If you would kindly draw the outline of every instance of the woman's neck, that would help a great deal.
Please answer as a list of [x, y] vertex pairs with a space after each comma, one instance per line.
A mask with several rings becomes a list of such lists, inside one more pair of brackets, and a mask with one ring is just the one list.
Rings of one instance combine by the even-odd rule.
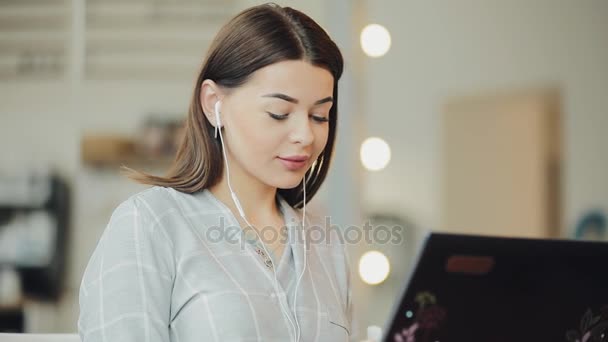
[[[276, 218], [280, 216], [280, 210], [276, 202], [277, 189], [263, 184], [252, 182], [245, 182], [231, 177], [231, 186], [237, 196], [248, 222], [255, 226], [262, 224], [266, 225], [270, 221], [276, 221]], [[218, 183], [208, 190], [229, 208], [240, 221], [240, 216], [238, 210], [233, 202], [226, 177], [223, 177]]]

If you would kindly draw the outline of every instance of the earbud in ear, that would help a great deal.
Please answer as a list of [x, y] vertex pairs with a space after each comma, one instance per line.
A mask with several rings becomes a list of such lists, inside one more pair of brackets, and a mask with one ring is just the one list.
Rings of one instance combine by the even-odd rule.
[[219, 130], [221, 127], [220, 111], [221, 105], [221, 101], [218, 100], [215, 104], [214, 108], [216, 121], [215, 128], [215, 138], [217, 138]]

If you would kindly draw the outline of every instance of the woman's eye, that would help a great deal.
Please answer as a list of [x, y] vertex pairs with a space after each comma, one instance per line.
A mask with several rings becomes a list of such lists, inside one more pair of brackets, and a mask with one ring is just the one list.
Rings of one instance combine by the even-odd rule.
[[270, 114], [268, 115], [274, 119], [279, 120], [283, 120], [287, 118], [289, 114], [290, 113], [284, 114], [276, 114], [269, 112], [266, 113]]
[[328, 122], [329, 120], [329, 118], [321, 116], [318, 116], [312, 115], [313, 120], [317, 121], [318, 122]]
[[[282, 114], [276, 114], [269, 112], [266, 113], [272, 118], [276, 120], [284, 120], [288, 118], [289, 114], [290, 113]], [[315, 115], [310, 115], [314, 121], [321, 123], [328, 122], [329, 118], [323, 116]]]

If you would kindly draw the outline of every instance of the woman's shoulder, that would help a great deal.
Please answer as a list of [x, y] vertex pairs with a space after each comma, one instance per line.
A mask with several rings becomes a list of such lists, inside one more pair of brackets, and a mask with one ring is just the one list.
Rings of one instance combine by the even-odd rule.
[[135, 216], [140, 223], [153, 231], [160, 229], [169, 234], [178, 234], [184, 229], [175, 229], [179, 227], [189, 226], [191, 222], [201, 229], [209, 218], [216, 218], [223, 213], [222, 209], [217, 207], [205, 192], [204, 190], [191, 194], [181, 192], [169, 187], [154, 186], [133, 194], [118, 204], [111, 216], [110, 221], [110, 226], [115, 221], [123, 220], [129, 216], [133, 218]]
[[154, 186], [131, 195], [120, 202], [118, 204], [113, 211], [110, 220], [110, 224], [114, 221], [129, 216], [136, 216], [141, 220], [150, 220], [154, 216], [165, 216], [167, 211], [171, 211], [173, 206], [166, 190], [161, 187]]
[[186, 253], [196, 247], [197, 241], [207, 238], [207, 232], [221, 223], [220, 217], [226, 214], [218, 208], [204, 191], [191, 194], [183, 193], [171, 188], [155, 186], [133, 194], [118, 204], [112, 214], [100, 240], [100, 246], [124, 246], [124, 242], [133, 240], [144, 241], [155, 248], [167, 248], [174, 253], [176, 258], [181, 254]]
[[185, 193], [169, 187], [153, 186], [149, 188], [133, 194], [118, 205], [117, 209], [124, 207], [135, 207], [140, 210], [158, 217], [166, 216], [172, 214], [184, 215], [188, 216], [194, 212], [206, 212], [204, 211], [216, 212], [220, 211], [208, 197], [205, 193], [204, 189], [194, 193]]
[[175, 207], [176, 203], [171, 192], [174, 189], [158, 186], [153, 186], [151, 187], [133, 194], [123, 201], [119, 206], [143, 206], [147, 209], [161, 216], [165, 211], [170, 210]]
[[111, 215], [109, 221], [102, 238], [111, 238], [109, 237], [119, 238], [124, 234], [131, 234], [134, 228], [138, 228], [146, 232], [157, 230], [160, 217], [166, 216], [172, 209], [172, 205], [169, 200], [165, 190], [160, 187], [152, 187], [133, 194], [123, 200], [116, 206]]

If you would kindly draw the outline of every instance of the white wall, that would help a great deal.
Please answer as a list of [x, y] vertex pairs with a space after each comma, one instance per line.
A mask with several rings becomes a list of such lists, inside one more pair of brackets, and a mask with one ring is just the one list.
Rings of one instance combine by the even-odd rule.
[[386, 26], [392, 35], [392, 49], [381, 59], [369, 59], [366, 67], [367, 85], [365, 110], [370, 134], [385, 137], [393, 148], [392, 162], [386, 170], [368, 176], [366, 184], [367, 199], [373, 206], [386, 205], [397, 208], [423, 226], [436, 229], [440, 221], [441, 184], [440, 117], [442, 103], [449, 97], [490, 90], [547, 85], [559, 85], [563, 95], [563, 130], [564, 152], [563, 176], [564, 202], [563, 220], [569, 228], [584, 210], [594, 206], [608, 210], [608, 158], [605, 132], [608, 128], [608, 2], [599, 0], [572, 1], [562, 0], [511, 1], [483, 0], [444, 1], [440, 2], [375, 0], [367, 2], [369, 20]]

